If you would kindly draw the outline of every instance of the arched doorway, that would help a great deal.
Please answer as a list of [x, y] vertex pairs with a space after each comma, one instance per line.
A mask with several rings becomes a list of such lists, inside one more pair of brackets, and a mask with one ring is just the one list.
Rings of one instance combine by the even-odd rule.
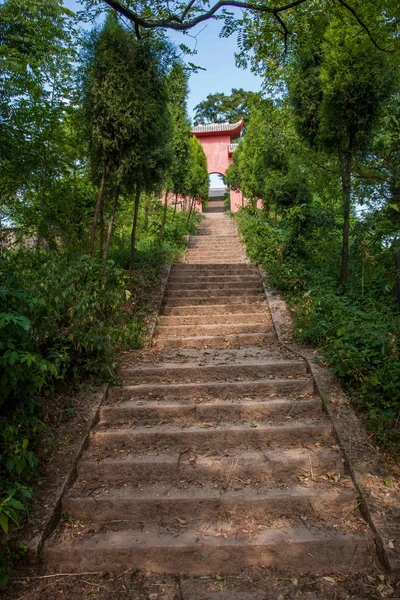
[[221, 213], [226, 211], [230, 207], [229, 203], [230, 202], [226, 203], [226, 198], [227, 192], [229, 195], [229, 190], [226, 186], [224, 180], [224, 176], [222, 173], [214, 172], [209, 174], [209, 200], [206, 208], [203, 212], [214, 213]]

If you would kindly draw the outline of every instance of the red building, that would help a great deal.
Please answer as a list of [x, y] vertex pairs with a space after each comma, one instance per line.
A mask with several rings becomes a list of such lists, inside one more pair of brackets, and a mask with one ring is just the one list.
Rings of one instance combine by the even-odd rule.
[[[225, 175], [227, 169], [232, 162], [232, 155], [238, 145], [232, 141], [239, 138], [243, 125], [243, 121], [234, 124], [224, 123], [214, 123], [195, 126], [192, 130], [192, 134], [196, 136], [201, 144], [206, 154], [208, 170], [209, 174], [215, 174]], [[242, 204], [243, 198], [241, 192], [230, 191], [230, 204], [232, 212], [236, 212]]]

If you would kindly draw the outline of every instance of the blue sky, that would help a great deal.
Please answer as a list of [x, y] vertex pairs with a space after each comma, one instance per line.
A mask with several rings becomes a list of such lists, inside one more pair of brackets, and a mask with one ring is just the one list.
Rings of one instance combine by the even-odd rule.
[[[190, 94], [188, 102], [189, 116], [192, 117], [194, 107], [205, 98], [209, 93], [222, 92], [229, 94], [232, 88], [239, 87], [251, 91], [258, 91], [261, 86], [261, 79], [253, 74], [248, 70], [238, 69], [235, 65], [234, 54], [237, 49], [236, 36], [228, 38], [219, 38], [219, 33], [222, 26], [222, 21], [210, 21], [200, 25], [189, 33], [197, 37], [197, 55], [189, 58], [191, 62], [204, 68], [205, 72], [201, 70], [192, 74], [190, 80]], [[171, 32], [170, 37], [176, 44], [183, 43], [191, 48], [195, 48], [196, 40], [186, 35], [176, 32]], [[82, 6], [75, 0], [64, 0], [64, 5], [73, 10], [81, 10]]]
[[[188, 105], [190, 117], [192, 116], [194, 107], [210, 93], [221, 92], [229, 94], [232, 88], [242, 88], [249, 91], [258, 91], [261, 87], [261, 79], [248, 70], [238, 69], [235, 64], [234, 54], [237, 50], [236, 35], [226, 38], [218, 38], [222, 25], [222, 21], [210, 21], [200, 25], [195, 29], [189, 32], [192, 35], [197, 35], [197, 55], [191, 58], [190, 61], [206, 69], [206, 71], [199, 71], [190, 77], [190, 93]], [[173, 32], [169, 35], [176, 44], [184, 43], [191, 48], [195, 47], [196, 40], [177, 32]]]

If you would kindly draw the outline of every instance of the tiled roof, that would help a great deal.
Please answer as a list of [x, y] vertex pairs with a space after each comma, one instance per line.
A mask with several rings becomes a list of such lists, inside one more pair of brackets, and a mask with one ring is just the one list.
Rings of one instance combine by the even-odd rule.
[[223, 131], [229, 132], [236, 129], [241, 126], [242, 120], [234, 124], [226, 123], [212, 123], [204, 125], [198, 125], [192, 128], [192, 133], [198, 133], [219, 132], [225, 132]]

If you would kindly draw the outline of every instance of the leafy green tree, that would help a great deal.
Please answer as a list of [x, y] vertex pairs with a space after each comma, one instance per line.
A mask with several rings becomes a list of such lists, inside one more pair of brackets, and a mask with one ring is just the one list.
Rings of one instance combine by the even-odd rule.
[[49, 229], [46, 223], [50, 203], [56, 205], [51, 183], [61, 177], [66, 167], [65, 155], [66, 137], [65, 118], [70, 109], [73, 90], [72, 79], [76, 40], [71, 14], [58, 0], [6, 0], [0, 7], [0, 51], [1, 55], [0, 78], [1, 89], [0, 96], [0, 187], [1, 213], [16, 222], [21, 221], [21, 212], [28, 208], [25, 195], [35, 195], [37, 199], [34, 223], [37, 229]]
[[188, 171], [190, 167], [190, 134], [191, 128], [187, 113], [188, 79], [187, 73], [182, 62], [175, 62], [168, 74], [167, 81], [168, 104], [172, 122], [172, 161], [169, 168], [164, 193], [164, 203], [163, 216], [158, 241], [160, 243], [164, 232], [166, 221], [169, 194], [172, 192], [175, 197], [175, 206], [176, 206], [178, 194], [183, 196], [187, 193], [185, 188], [186, 184]]
[[197, 202], [198, 203], [204, 204], [208, 201], [209, 187], [209, 178], [205, 153], [200, 143], [196, 137], [192, 136], [190, 139], [190, 167], [188, 171], [185, 187], [187, 195], [190, 199], [190, 202], [188, 214], [188, 222]]
[[114, 15], [110, 15], [101, 31], [95, 31], [90, 38], [86, 55], [86, 65], [83, 81], [83, 102], [87, 134], [89, 139], [93, 172], [99, 183], [99, 189], [90, 238], [89, 253], [92, 255], [98, 221], [100, 225], [100, 254], [103, 255], [105, 233], [104, 218], [104, 198], [107, 185], [111, 180], [115, 192], [106, 246], [108, 248], [120, 187], [124, 187], [128, 194], [135, 189], [135, 206], [131, 237], [131, 269], [134, 261], [137, 220], [141, 191], [150, 191], [161, 182], [169, 162], [170, 117], [167, 108], [165, 78], [159, 47], [151, 40], [139, 41], [119, 23]]
[[310, 144], [337, 156], [342, 184], [343, 229], [342, 257], [339, 283], [343, 290], [346, 285], [348, 267], [351, 200], [351, 181], [354, 164], [355, 153], [361, 155], [366, 152], [383, 105], [392, 92], [395, 82], [394, 64], [385, 53], [372, 46], [367, 38], [360, 36], [354, 37], [353, 26], [346, 21], [333, 20], [327, 29], [321, 47], [311, 52], [314, 58], [310, 59], [310, 53], [300, 55], [298, 62], [299, 69], [293, 72], [289, 87], [292, 101], [299, 125], [299, 132]]
[[246, 91], [241, 88], [233, 88], [230, 95], [219, 93], [209, 94], [206, 99], [198, 104], [195, 108], [195, 112], [194, 121], [195, 125], [213, 122], [227, 122], [234, 123], [243, 120], [247, 124], [249, 118], [251, 107], [256, 102], [261, 99], [261, 93]]

